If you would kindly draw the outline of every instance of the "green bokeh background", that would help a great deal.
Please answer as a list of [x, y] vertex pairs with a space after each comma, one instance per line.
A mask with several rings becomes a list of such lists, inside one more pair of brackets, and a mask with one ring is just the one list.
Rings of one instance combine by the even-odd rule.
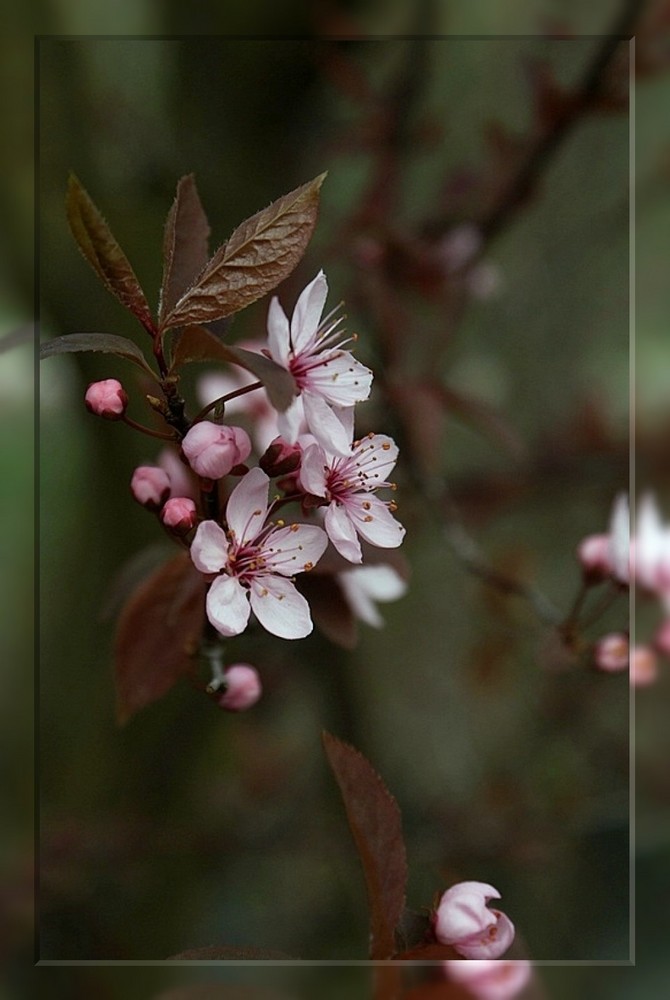
[[[295, 644], [252, 637], [238, 647], [263, 673], [267, 694], [255, 711], [239, 718], [224, 716], [184, 685], [119, 731], [114, 722], [110, 651], [113, 627], [98, 615], [109, 581], [128, 556], [158, 538], [155, 523], [128, 498], [133, 466], [157, 453], [125, 428], [94, 421], [80, 405], [85, 384], [96, 377], [133, 377], [120, 361], [56, 358], [43, 366], [40, 448], [41, 614], [39, 739], [42, 959], [158, 960], [188, 947], [220, 942], [279, 948], [306, 958], [364, 959], [366, 934], [362, 878], [318, 739], [323, 727], [351, 740], [373, 761], [402, 807], [410, 864], [409, 903], [419, 909], [451, 881], [473, 877], [496, 884], [534, 959], [626, 960], [628, 953], [628, 691], [624, 678], [549, 672], [540, 665], [541, 629], [523, 604], [498, 602], [461, 568], [399, 468], [411, 585], [407, 598], [385, 609], [385, 631], [364, 629], [354, 654], [337, 651], [317, 635]], [[39, 301], [43, 335], [96, 329], [140, 338], [132, 322], [98, 284], [71, 241], [62, 206], [67, 173], [73, 168], [99, 204], [152, 299], [159, 285], [162, 226], [178, 175], [194, 170], [217, 244], [250, 213], [327, 167], [318, 234], [282, 297], [288, 303], [322, 264], [321, 255], [366, 180], [369, 158], [337, 150], [357, 118], [323, 74], [323, 42], [285, 39], [54, 37], [39, 44]], [[548, 454], [509, 500], [463, 514], [491, 559], [525, 573], [565, 609], [577, 588], [573, 546], [585, 533], [603, 528], [613, 493], [626, 487], [628, 471], [628, 123], [623, 115], [580, 124], [553, 160], [536, 198], [495, 241], [488, 256], [502, 275], [498, 295], [470, 306], [446, 354], [443, 377], [501, 410], [531, 455]], [[447, 168], [483, 159], [482, 126], [493, 117], [522, 130], [530, 117], [523, 59], [547, 56], [561, 80], [574, 80], [598, 41], [589, 37], [562, 42], [495, 38], [429, 41], [430, 84], [419, 111], [445, 128], [437, 147], [406, 162], [406, 195], [397, 224], [428, 216], [436, 185]], [[668, 419], [664, 340], [667, 317], [667, 78], [657, 77], [637, 87], [637, 355], [641, 485], [667, 486], [655, 443]], [[662, 941], [654, 938], [653, 899], [668, 882], [665, 782], [656, 761], [666, 740], [667, 677], [638, 696], [638, 898], [652, 902], [638, 917], [640, 969], [541, 969], [548, 996], [657, 996], [663, 972]], [[492, 497], [518, 474], [512, 459], [494, 442], [451, 417], [440, 461], [461, 497], [484, 482]], [[9, 621], [7, 663], [19, 663], [30, 581], [23, 559], [31, 528], [26, 504], [3, 541], [9, 573], [2, 594]], [[368, 996], [367, 970], [331, 971], [266, 970], [265, 981], [300, 996]], [[452, 4], [437, 31], [537, 31], [538, 5], [510, 4], [506, 18], [487, 2], [473, 24]], [[195, 970], [99, 970], [109, 996], [148, 996], [176, 981], [196, 981]], [[347, 48], [381, 89], [412, 42], [390, 38]], [[551, 448], [582, 421], [588, 400], [607, 431], [608, 447], [556, 458]], [[141, 4], [127, 30], [174, 34], [200, 31], [194, 15], [185, 28], [180, 10]], [[28, 419], [1, 439], [13, 483], [27, 480]], [[616, 4], [564, 5], [559, 10], [582, 33], [610, 24]], [[346, 295], [356, 261], [346, 244], [326, 265], [333, 302]], [[22, 320], [30, 282], [19, 260], [4, 321], [8, 328]], [[52, 12], [51, 31], [89, 32], [84, 11], [65, 5]], [[347, 304], [362, 359], [376, 366], [375, 335]], [[7, 387], [29, 377], [27, 350], [0, 357]], [[266, 301], [235, 321], [236, 336], [262, 333]], [[13, 427], [30, 414], [20, 391], [2, 398]], [[66, 997], [94, 983], [51, 969]], [[385, 6], [385, 31], [407, 23], [405, 4]], [[22, 182], [10, 171], [7, 203], [20, 218]], [[383, 5], [363, 9], [364, 24], [374, 32]], [[232, 971], [217, 975], [257, 981], [257, 970]], [[6, 683], [10, 702], [20, 674], [10, 667]], [[19, 830], [8, 856], [24, 861]], [[609, 620], [613, 627], [626, 623], [621, 604]]]

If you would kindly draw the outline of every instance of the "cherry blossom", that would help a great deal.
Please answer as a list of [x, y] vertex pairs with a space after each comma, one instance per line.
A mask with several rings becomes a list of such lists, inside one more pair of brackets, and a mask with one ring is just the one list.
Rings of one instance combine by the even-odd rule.
[[532, 974], [532, 964], [527, 960], [458, 960], [448, 960], [444, 962], [445, 972], [450, 979], [465, 986], [470, 993], [478, 1000], [511, 1000], [521, 992], [529, 982]]
[[515, 935], [514, 925], [504, 913], [487, 907], [488, 900], [501, 898], [499, 892], [491, 885], [475, 881], [466, 881], [453, 886], [443, 894], [434, 916], [434, 932], [438, 941], [451, 946], [462, 956], [469, 959], [497, 959], [510, 947]]
[[636, 581], [644, 588], [657, 594], [666, 603], [670, 595], [670, 530], [662, 521], [655, 498], [649, 493], [641, 498], [637, 509], [636, 530], [632, 546], [631, 562]]
[[337, 574], [337, 579], [345, 595], [346, 600], [355, 616], [373, 627], [380, 628], [385, 624], [376, 606], [376, 602], [384, 602], [397, 600], [404, 595], [408, 585], [394, 568], [385, 564], [357, 566]]
[[252, 468], [231, 493], [226, 509], [227, 531], [211, 519], [200, 523], [191, 546], [191, 558], [201, 573], [216, 575], [207, 593], [206, 608], [210, 623], [224, 636], [238, 635], [246, 629], [251, 609], [261, 624], [274, 635], [290, 639], [301, 638], [312, 632], [312, 623], [307, 602], [288, 577], [312, 568], [327, 547], [327, 536], [319, 526], [302, 524], [267, 523], [269, 477], [259, 468]]
[[351, 562], [360, 563], [363, 559], [358, 534], [366, 541], [383, 549], [397, 548], [404, 538], [405, 529], [391, 514], [396, 504], [374, 497], [375, 491], [385, 487], [393, 490], [393, 484], [386, 481], [387, 475], [393, 470], [399, 453], [395, 441], [383, 434], [370, 434], [361, 441], [355, 441], [346, 457], [329, 455], [320, 445], [311, 445], [304, 449], [300, 471], [300, 484], [306, 492], [326, 500], [328, 504], [324, 523], [328, 536], [340, 555]]
[[[258, 454], [262, 454], [278, 433], [277, 421], [279, 416], [270, 402], [265, 388], [259, 387], [251, 391], [237, 396], [225, 403], [226, 418], [236, 415], [247, 419], [251, 437]], [[197, 394], [201, 403], [204, 407], [233, 392], [257, 382], [256, 377], [242, 368], [232, 367], [225, 371], [211, 371], [201, 377], [197, 385]], [[261, 351], [264, 345], [261, 341], [242, 341], [237, 346], [257, 353]]]
[[350, 352], [342, 349], [348, 341], [339, 329], [342, 317], [335, 317], [335, 310], [321, 320], [328, 289], [325, 275], [321, 270], [299, 295], [290, 323], [276, 295], [271, 301], [268, 316], [268, 340], [269, 354], [274, 361], [292, 373], [300, 393], [288, 409], [278, 417], [279, 434], [291, 443], [296, 441], [303, 419], [312, 434], [323, 447], [342, 455], [348, 455], [351, 437], [348, 432], [352, 418], [350, 413], [355, 403], [367, 399], [371, 389], [372, 372], [355, 359]]

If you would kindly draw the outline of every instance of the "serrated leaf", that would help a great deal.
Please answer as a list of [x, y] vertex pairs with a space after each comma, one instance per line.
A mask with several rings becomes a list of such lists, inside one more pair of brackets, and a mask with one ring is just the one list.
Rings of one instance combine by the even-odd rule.
[[66, 199], [67, 218], [73, 235], [81, 251], [98, 275], [107, 289], [130, 311], [134, 314], [146, 329], [153, 332], [153, 321], [145, 295], [129, 262], [102, 215], [75, 175], [70, 174]]
[[275, 408], [282, 411], [288, 407], [296, 394], [297, 387], [292, 375], [285, 369], [263, 355], [225, 344], [202, 326], [189, 326], [183, 330], [176, 342], [173, 352], [171, 371], [178, 371], [181, 366], [187, 363], [220, 361], [235, 364], [254, 374], [263, 384], [267, 391], [270, 401]]
[[370, 915], [370, 957], [372, 961], [392, 958], [395, 952], [395, 930], [404, 908], [407, 873], [406, 854], [402, 831], [400, 811], [396, 801], [369, 762], [359, 751], [324, 731], [322, 738], [327, 758], [341, 792], [349, 824], [363, 868], [367, 890]]
[[115, 674], [119, 723], [124, 723], [137, 711], [164, 696], [180, 677], [191, 673], [205, 618], [205, 599], [206, 587], [203, 576], [195, 570], [188, 553], [183, 552], [164, 564], [138, 586], [124, 606], [119, 619], [115, 642]]
[[56, 354], [79, 352], [94, 352], [109, 353], [128, 359], [156, 378], [156, 374], [150, 366], [140, 348], [132, 341], [127, 338], [117, 335], [101, 333], [75, 333], [56, 337], [40, 345], [40, 359], [43, 360]]
[[225, 317], [246, 307], [274, 288], [291, 273], [303, 255], [316, 224], [320, 188], [326, 175], [325, 173], [282, 197], [241, 224], [205, 266], [193, 285], [162, 320], [161, 329], [189, 324], [211, 322]]
[[290, 959], [292, 957], [280, 951], [247, 947], [239, 947], [220, 945], [214, 945], [190, 949], [169, 957], [168, 960], [227, 960], [238, 961], [259, 960], [278, 961]]
[[206, 264], [209, 256], [208, 245], [210, 227], [199, 197], [193, 173], [178, 180], [175, 198], [166, 221], [163, 248], [163, 275], [160, 295], [159, 326], [179, 299], [193, 283]]

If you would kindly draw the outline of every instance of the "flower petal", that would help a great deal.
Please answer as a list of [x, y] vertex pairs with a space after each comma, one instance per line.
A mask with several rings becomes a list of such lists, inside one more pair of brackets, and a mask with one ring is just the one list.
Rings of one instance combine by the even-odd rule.
[[302, 455], [299, 476], [301, 486], [307, 492], [315, 496], [326, 497], [326, 480], [328, 468], [327, 458], [320, 445], [315, 444], [306, 448]]
[[308, 603], [289, 580], [282, 577], [267, 576], [254, 580], [251, 585], [250, 596], [251, 606], [258, 620], [267, 631], [281, 638], [292, 639], [302, 638], [309, 634], [313, 629]]
[[305, 425], [305, 419], [302, 398], [298, 395], [292, 401], [288, 408], [285, 411], [277, 413], [277, 420], [276, 424], [279, 435], [283, 437], [289, 443], [295, 444]]
[[351, 438], [343, 424], [324, 399], [310, 392], [304, 391], [301, 396], [303, 403], [305, 416], [309, 429], [316, 439], [329, 454], [349, 456], [351, 447]]
[[311, 569], [318, 561], [327, 547], [328, 541], [326, 533], [319, 526], [299, 523], [273, 530], [262, 545], [261, 555], [269, 572], [289, 576]]
[[378, 547], [387, 548], [395, 548], [401, 544], [405, 534], [405, 528], [393, 517], [384, 503], [375, 497], [365, 494], [360, 494], [348, 500], [346, 504], [349, 515], [352, 519], [359, 534], [368, 542]]
[[474, 935], [469, 939], [463, 939], [453, 943], [453, 947], [460, 954], [469, 959], [497, 959], [505, 953], [511, 945], [515, 936], [515, 928], [511, 920], [503, 913], [492, 909], [491, 914], [496, 918], [496, 922], [484, 934]]
[[338, 350], [322, 351], [320, 363], [312, 366], [302, 377], [303, 389], [318, 395], [333, 405], [340, 407], [349, 407], [368, 398], [374, 374], [356, 359], [350, 352]]
[[328, 289], [327, 280], [322, 269], [300, 294], [295, 306], [291, 322], [291, 340], [293, 351], [297, 354], [306, 348], [316, 333], [327, 296]]
[[363, 438], [354, 448], [352, 454], [356, 465], [365, 476], [367, 489], [373, 489], [386, 481], [395, 466], [398, 455], [398, 448], [393, 439], [386, 435], [374, 434]]
[[329, 537], [334, 546], [343, 557], [353, 563], [362, 563], [362, 553], [355, 526], [346, 509], [343, 505], [333, 502], [328, 507], [325, 517], [325, 526]]
[[286, 367], [288, 363], [290, 348], [290, 331], [288, 319], [277, 297], [275, 295], [270, 302], [267, 321], [268, 337], [268, 347], [273, 360], [277, 363]]
[[228, 540], [222, 528], [214, 520], [207, 520], [200, 523], [191, 544], [190, 554], [196, 569], [203, 573], [219, 573], [226, 564], [228, 556]]
[[628, 583], [630, 574], [630, 520], [628, 498], [624, 493], [617, 495], [613, 508], [610, 523], [610, 557], [614, 570], [615, 577], [621, 582]]
[[225, 636], [234, 636], [242, 633], [246, 627], [249, 618], [250, 608], [246, 590], [236, 578], [221, 574], [211, 585], [207, 594], [206, 603], [207, 617], [216, 630]]
[[368, 567], [358, 567], [354, 569], [345, 571], [337, 575], [337, 579], [344, 593], [346, 599], [355, 616], [371, 626], [377, 628], [383, 627], [384, 621], [373, 600], [367, 592], [358, 575], [363, 573]]
[[267, 513], [269, 477], [259, 468], [255, 467], [247, 472], [231, 494], [226, 507], [226, 518], [230, 529], [234, 534], [236, 543], [240, 545], [253, 539], [263, 526]]

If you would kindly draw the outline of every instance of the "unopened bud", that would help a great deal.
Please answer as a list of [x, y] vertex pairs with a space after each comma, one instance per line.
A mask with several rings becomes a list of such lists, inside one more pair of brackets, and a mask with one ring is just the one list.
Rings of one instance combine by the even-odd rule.
[[216, 700], [220, 707], [229, 711], [238, 712], [244, 711], [252, 707], [260, 699], [262, 692], [262, 685], [257, 671], [253, 666], [243, 663], [230, 666], [225, 673], [226, 692]]
[[85, 397], [85, 404], [90, 412], [109, 420], [120, 420], [125, 413], [128, 403], [128, 397], [120, 382], [115, 379], [107, 379], [89, 384]]
[[198, 520], [196, 506], [192, 499], [183, 497], [176, 497], [167, 500], [161, 512], [161, 519], [164, 525], [177, 534], [185, 535], [197, 524]]
[[636, 646], [631, 650], [630, 663], [630, 683], [635, 686], [648, 686], [656, 681], [658, 673], [657, 655], [652, 648], [645, 646]]
[[528, 960], [498, 960], [445, 960], [444, 965], [445, 972], [452, 981], [463, 985], [475, 1000], [514, 1000], [525, 988], [531, 979], [532, 967]]
[[182, 442], [182, 450], [190, 466], [197, 475], [208, 479], [217, 480], [229, 474], [233, 467], [243, 462], [251, 452], [251, 442], [245, 431], [238, 427], [220, 426], [208, 421], [200, 421], [189, 430]]
[[132, 494], [138, 503], [150, 510], [159, 510], [163, 505], [169, 496], [170, 490], [170, 481], [166, 472], [161, 468], [154, 466], [139, 466], [133, 474], [130, 486]]
[[292, 444], [286, 441], [279, 435], [272, 441], [259, 461], [259, 466], [271, 478], [288, 475], [296, 471], [300, 467], [302, 451], [300, 444]]
[[598, 582], [611, 576], [613, 570], [610, 547], [610, 537], [605, 534], [594, 534], [586, 537], [580, 542], [577, 548], [577, 557], [583, 569], [586, 582]]
[[619, 672], [627, 669], [629, 662], [629, 643], [628, 636], [623, 633], [612, 633], [600, 639], [594, 648], [594, 661], [597, 668], [609, 672]]

